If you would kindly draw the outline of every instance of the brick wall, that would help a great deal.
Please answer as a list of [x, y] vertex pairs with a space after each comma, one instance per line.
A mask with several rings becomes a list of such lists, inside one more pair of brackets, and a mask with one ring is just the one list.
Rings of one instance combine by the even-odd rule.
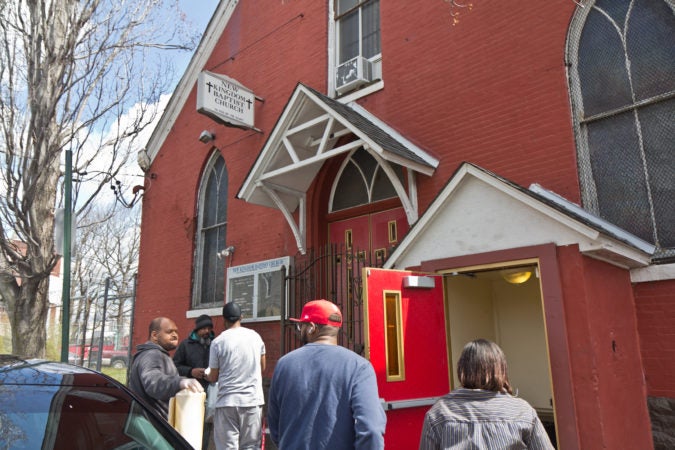
[[[563, 58], [567, 25], [574, 6], [572, 2], [547, 2], [536, 9], [506, 6], [499, 2], [486, 0], [463, 12], [460, 22], [453, 27], [447, 3], [440, 1], [421, 4], [412, 14], [405, 3], [382, 2], [381, 15], [384, 89], [359, 101], [363, 106], [442, 161], [434, 177], [419, 176], [419, 201], [422, 212], [462, 161], [471, 161], [524, 185], [535, 181], [575, 201], [579, 196]], [[254, 91], [265, 102], [256, 102], [256, 125], [263, 133], [224, 127], [195, 111], [196, 92], [194, 88], [149, 172], [156, 175], [145, 191], [136, 323], [144, 324], [157, 315], [170, 315], [183, 330], [191, 324], [184, 316], [190, 305], [197, 189], [204, 165], [215, 148], [224, 156], [229, 174], [229, 190], [227, 244], [237, 247], [231, 264], [237, 265], [297, 253], [295, 240], [281, 213], [273, 209], [247, 204], [234, 197], [259, 154], [298, 81], [325, 92], [328, 61], [327, 2], [295, 0], [291, 2], [271, 2], [263, 9], [253, 2], [240, 2], [204, 69], [228, 75]], [[324, 228], [316, 229], [325, 213], [325, 204], [313, 201], [314, 192], [309, 192], [308, 235], [316, 240], [324, 239]], [[217, 140], [206, 145], [196, 140], [203, 129], [214, 132]], [[145, 339], [146, 330], [134, 333], [134, 342]]]
[[653, 448], [643, 371], [640, 362], [640, 354], [636, 315], [628, 271], [579, 254], [577, 246], [558, 247], [562, 283], [564, 287], [565, 318], [570, 349], [570, 362], [575, 402], [575, 411], [579, 428], [580, 448]]
[[675, 398], [675, 380], [673, 376], [675, 372], [675, 280], [668, 280], [659, 282], [641, 283], [635, 285], [634, 290], [643, 366], [644, 366], [648, 392], [649, 396]]
[[574, 139], [572, 132], [564, 62], [564, 51], [567, 29], [574, 5], [561, 1], [543, 2], [534, 9], [488, 0], [474, 3], [472, 10], [464, 9], [457, 25], [452, 26], [447, 2], [437, 1], [427, 2], [412, 13], [397, 2], [381, 2], [384, 90], [363, 100], [363, 104], [386, 122], [405, 133], [406, 137], [441, 159], [441, 165], [432, 179], [421, 177], [420, 202], [422, 209], [432, 200], [438, 190], [462, 161], [472, 162], [525, 186], [536, 181], [573, 201], [579, 200]]

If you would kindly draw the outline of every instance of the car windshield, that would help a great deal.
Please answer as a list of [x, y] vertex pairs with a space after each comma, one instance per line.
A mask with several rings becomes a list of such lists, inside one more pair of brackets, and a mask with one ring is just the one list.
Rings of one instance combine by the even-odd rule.
[[47, 385], [0, 385], [0, 448], [29, 449], [173, 449], [172, 436], [158, 424], [157, 419], [146, 413], [145, 409], [122, 391], [113, 387], [101, 386], [90, 387]]

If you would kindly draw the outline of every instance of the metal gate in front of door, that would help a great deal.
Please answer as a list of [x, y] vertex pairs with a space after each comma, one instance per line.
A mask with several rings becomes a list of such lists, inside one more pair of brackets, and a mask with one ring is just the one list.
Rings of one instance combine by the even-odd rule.
[[362, 355], [364, 347], [363, 324], [363, 297], [362, 268], [367, 267], [382, 267], [385, 259], [378, 254], [374, 259], [369, 252], [340, 244], [328, 244], [317, 248], [309, 249], [306, 254], [295, 257], [294, 266], [289, 268], [285, 278], [288, 296], [288, 301], [282, 304], [281, 325], [282, 333], [281, 350], [282, 355], [299, 347], [301, 343], [293, 322], [288, 321], [286, 317], [299, 317], [304, 304], [314, 299], [326, 299], [338, 305], [343, 315], [343, 325], [340, 330], [339, 344]]

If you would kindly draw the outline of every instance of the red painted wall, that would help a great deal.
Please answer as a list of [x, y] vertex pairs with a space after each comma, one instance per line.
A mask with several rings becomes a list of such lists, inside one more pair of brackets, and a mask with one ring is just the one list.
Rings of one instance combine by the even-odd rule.
[[[524, 185], [535, 181], [573, 200], [579, 199], [574, 142], [571, 129], [563, 57], [565, 34], [574, 3], [558, 0], [541, 5], [535, 9], [505, 7], [497, 1], [485, 1], [462, 13], [460, 22], [453, 27], [447, 2], [437, 1], [416, 7], [414, 16], [405, 3], [382, 2], [381, 13], [384, 89], [359, 101], [366, 108], [426, 150], [440, 158], [441, 163], [434, 177], [419, 176], [419, 200], [422, 211], [461, 162], [467, 159]], [[289, 2], [269, 2], [264, 9], [252, 2], [239, 2], [223, 35], [203, 69], [228, 75], [253, 90], [265, 102], [256, 104], [256, 124], [263, 134], [220, 126], [195, 111], [195, 88], [149, 171], [157, 175], [145, 191], [138, 296], [137, 323], [144, 324], [160, 313], [174, 317], [181, 329], [188, 329], [191, 322], [183, 317], [190, 304], [196, 193], [203, 166], [214, 147], [224, 155], [229, 175], [228, 244], [236, 247], [232, 265], [297, 253], [294, 238], [281, 214], [277, 210], [251, 205], [233, 198], [256, 159], [298, 81], [325, 92], [327, 71], [327, 2], [293, 0]], [[216, 141], [205, 145], [196, 139], [204, 128], [215, 133]], [[308, 221], [308, 236], [321, 240], [325, 230]], [[146, 332], [134, 332], [134, 343], [144, 339]], [[308, 205], [312, 205], [314, 192], [308, 192]], [[312, 209], [307, 217], [318, 217]]]
[[[283, 216], [276, 210], [248, 204], [234, 198], [299, 79], [324, 90], [327, 40], [325, 27], [326, 7], [322, 2], [294, 1], [290, 2], [272, 2], [262, 9], [253, 2], [241, 2], [236, 8], [226, 31], [204, 68], [237, 79], [265, 100], [256, 104], [256, 124], [264, 133], [227, 128], [196, 112], [196, 87], [192, 92], [148, 173], [157, 176], [147, 182], [143, 204], [143, 220], [134, 337], [135, 344], [146, 340], [148, 322], [159, 314], [172, 317], [185, 337], [195, 322], [184, 317], [191, 304], [195, 219], [197, 211], [197, 191], [202, 170], [212, 151], [220, 151], [225, 159], [229, 177], [229, 193], [227, 243], [237, 248], [229, 263], [237, 265], [296, 253], [295, 241]], [[262, 334], [269, 350], [279, 346], [279, 332], [264, 324], [247, 324]], [[197, 139], [203, 129], [214, 131], [216, 142], [204, 144]], [[313, 64], [298, 64], [308, 58]]]
[[675, 398], [675, 347], [675, 279], [666, 281], [636, 284], [634, 288], [637, 313], [638, 328], [640, 336], [640, 342], [648, 395], [658, 397], [666, 397]]
[[580, 435], [580, 448], [653, 448], [651, 429], [646, 401], [646, 388], [642, 372], [636, 314], [628, 271], [581, 255], [577, 246], [558, 247], [560, 275], [564, 290], [564, 300], [571, 357], [570, 361], [578, 426]]
[[579, 201], [579, 190], [576, 173], [576, 161], [564, 64], [564, 51], [567, 29], [574, 7], [573, 3], [562, 1], [541, 2], [535, 9], [493, 0], [474, 2], [471, 10], [463, 9], [457, 25], [453, 27], [448, 2], [432, 1], [416, 6], [413, 14], [404, 2], [381, 2], [384, 90], [363, 100], [362, 104], [396, 129], [403, 130], [406, 137], [441, 159], [441, 164], [433, 178], [420, 177], [420, 206], [425, 208], [461, 161], [470, 161], [526, 186], [535, 180], [573, 201]]

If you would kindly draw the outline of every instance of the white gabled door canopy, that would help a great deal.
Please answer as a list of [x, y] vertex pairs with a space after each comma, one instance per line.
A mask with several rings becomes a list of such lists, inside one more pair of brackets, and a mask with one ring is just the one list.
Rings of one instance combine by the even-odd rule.
[[[296, 88], [238, 193], [237, 197], [251, 203], [279, 209], [284, 215], [292, 229], [300, 252], [304, 254], [306, 250], [306, 192], [324, 163], [329, 159], [357, 148], [362, 147], [378, 161], [391, 181], [403, 205], [409, 224], [413, 224], [418, 218], [417, 194], [414, 173], [431, 175], [438, 165], [438, 160], [416, 146], [356, 103], [343, 104], [320, 93], [302, 84], [298, 84]], [[408, 190], [395, 175], [390, 163], [398, 164], [408, 169]], [[335, 148], [339, 139], [352, 134], [354, 139]], [[299, 207], [298, 223], [292, 215]]]
[[558, 246], [577, 245], [584, 255], [624, 268], [630, 269], [649, 265], [655, 246], [598, 217], [587, 212], [577, 205], [534, 183], [528, 190], [495, 174], [470, 163], [463, 163], [457, 170], [417, 222], [409, 231], [385, 263], [384, 268], [402, 268], [418, 266], [424, 261], [552, 243]]

